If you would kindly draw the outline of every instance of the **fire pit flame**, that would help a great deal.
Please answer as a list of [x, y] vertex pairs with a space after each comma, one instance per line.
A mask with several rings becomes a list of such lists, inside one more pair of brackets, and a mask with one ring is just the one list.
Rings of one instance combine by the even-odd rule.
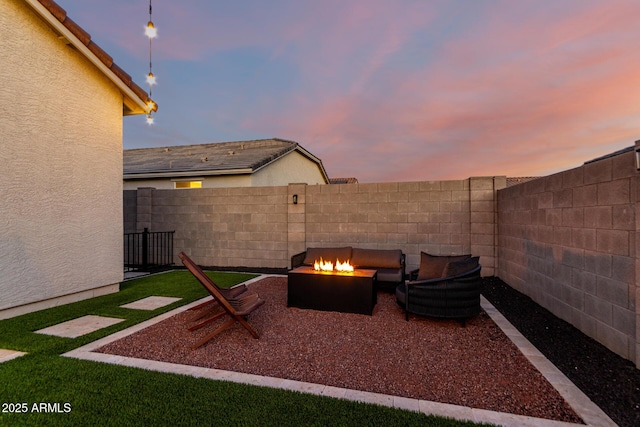
[[336, 263], [336, 269], [337, 271], [346, 272], [352, 272], [354, 271], [354, 267], [350, 264], [348, 260], [341, 264], [339, 260], [337, 260]]
[[329, 261], [325, 262], [321, 257], [320, 260], [315, 260], [314, 265], [314, 270], [319, 271], [333, 271], [334, 266], [332, 265], [334, 264]]
[[348, 260], [344, 262], [340, 262], [337, 258], [335, 264], [330, 261], [324, 261], [321, 257], [320, 260], [315, 260], [314, 265], [314, 270], [319, 271], [331, 272], [335, 271], [340, 272], [354, 272], [354, 267], [350, 264]]

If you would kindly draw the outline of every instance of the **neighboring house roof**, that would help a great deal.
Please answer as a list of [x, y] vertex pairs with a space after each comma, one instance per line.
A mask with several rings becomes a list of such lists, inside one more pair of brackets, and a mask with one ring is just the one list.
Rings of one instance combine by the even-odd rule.
[[584, 162], [585, 165], [588, 164], [602, 160], [603, 160], [617, 156], [623, 154], [633, 151], [634, 151], [635, 147], [631, 146], [630, 146], [602, 156], [596, 158], [588, 161]]
[[[102, 72], [108, 78], [115, 83], [124, 96], [123, 103], [123, 115], [149, 114], [147, 103], [150, 99], [146, 91], [133, 82], [130, 76], [114, 62], [111, 56], [91, 40], [91, 35], [68, 17], [65, 10], [52, 0], [24, 0], [52, 29], [80, 52]], [[153, 111], [157, 111], [157, 105], [154, 105]]]
[[[590, 160], [583, 163], [585, 165], [615, 157], [620, 155], [634, 151], [635, 147], [631, 146], [604, 155]], [[507, 187], [529, 181], [539, 178], [540, 177], [513, 177], [511, 178], [507, 177]]]
[[331, 183], [329, 184], [353, 184], [358, 183], [358, 182], [357, 178], [353, 177], [348, 177], [350, 178], [330, 178], [329, 182]]
[[508, 187], [526, 182], [540, 178], [535, 176], [533, 177], [507, 177], [506, 180], [506, 186]]
[[175, 176], [250, 174], [291, 152], [296, 151], [317, 164], [326, 182], [330, 182], [321, 160], [310, 153], [296, 142], [275, 138], [270, 139], [215, 143], [154, 148], [134, 149], [124, 150], [124, 179], [147, 178], [155, 178]]

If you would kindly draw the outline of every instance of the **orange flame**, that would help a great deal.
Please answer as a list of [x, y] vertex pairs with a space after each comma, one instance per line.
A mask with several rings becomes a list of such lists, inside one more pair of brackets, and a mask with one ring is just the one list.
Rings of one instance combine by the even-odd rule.
[[338, 258], [335, 264], [330, 261], [324, 261], [321, 256], [320, 260], [315, 260], [314, 265], [314, 270], [319, 271], [325, 271], [330, 272], [334, 271], [343, 272], [354, 272], [354, 267], [350, 264], [348, 260], [344, 262], [340, 262]]

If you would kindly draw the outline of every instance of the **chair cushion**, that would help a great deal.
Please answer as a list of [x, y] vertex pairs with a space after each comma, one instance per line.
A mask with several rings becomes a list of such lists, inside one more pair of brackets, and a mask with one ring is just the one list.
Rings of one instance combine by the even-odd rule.
[[468, 272], [472, 270], [478, 266], [479, 262], [479, 257], [471, 257], [462, 260], [456, 261], [450, 261], [445, 267], [442, 274], [442, 277], [448, 277], [457, 276]]
[[425, 252], [421, 252], [421, 260], [417, 280], [426, 280], [443, 277], [443, 273], [446, 265], [450, 262], [460, 261], [471, 257], [471, 255], [469, 254], [457, 256], [441, 256], [431, 255]]
[[402, 266], [401, 262], [402, 250], [389, 250], [367, 249], [353, 248], [351, 260], [351, 264], [355, 267], [359, 268], [362, 267], [370, 267], [394, 269], [395, 268], [400, 269]]
[[336, 260], [341, 260], [339, 261], [344, 262], [351, 259], [352, 253], [352, 247], [341, 247], [339, 248], [307, 248], [306, 255], [303, 264], [308, 265], [313, 265], [315, 261], [321, 258], [326, 261], [336, 262]]

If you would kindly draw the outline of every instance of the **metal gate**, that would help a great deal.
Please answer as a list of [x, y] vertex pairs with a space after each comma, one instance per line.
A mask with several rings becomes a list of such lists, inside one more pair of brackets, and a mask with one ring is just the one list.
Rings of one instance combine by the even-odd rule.
[[173, 239], [175, 231], [155, 232], [151, 232], [145, 227], [143, 232], [127, 233], [124, 234], [124, 271], [144, 271], [173, 265]]

